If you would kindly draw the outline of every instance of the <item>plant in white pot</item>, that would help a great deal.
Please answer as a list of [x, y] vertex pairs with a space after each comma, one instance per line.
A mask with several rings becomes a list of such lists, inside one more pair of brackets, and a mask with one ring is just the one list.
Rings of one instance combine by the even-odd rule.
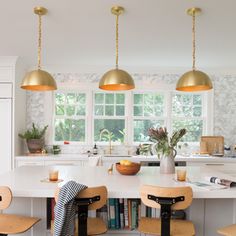
[[18, 135], [21, 137], [21, 138], [26, 140], [27, 146], [30, 153], [42, 153], [44, 146], [44, 136], [46, 131], [48, 127], [48, 125], [47, 125], [42, 128], [40, 128], [36, 127], [34, 123], [32, 125], [32, 129], [29, 129], [24, 132], [24, 133]]
[[156, 149], [156, 153], [160, 156], [160, 172], [164, 174], [171, 174], [175, 173], [175, 166], [174, 157], [176, 156], [176, 152], [175, 148], [182, 137], [186, 134], [187, 130], [185, 129], [181, 129], [177, 131], [174, 132], [171, 137], [168, 137], [168, 133], [166, 128], [150, 128], [148, 133], [151, 141], [155, 142], [154, 148]]

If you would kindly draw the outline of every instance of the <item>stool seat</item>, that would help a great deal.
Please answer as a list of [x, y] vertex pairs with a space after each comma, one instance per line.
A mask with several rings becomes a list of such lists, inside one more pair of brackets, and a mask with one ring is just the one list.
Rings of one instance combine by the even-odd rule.
[[[87, 234], [91, 236], [93, 235], [97, 235], [105, 233], [107, 231], [107, 227], [104, 221], [100, 218], [94, 218], [88, 217], [87, 222]], [[75, 231], [75, 235], [78, 235], [78, 222], [76, 219], [75, 227], [76, 227]], [[54, 222], [52, 219], [51, 224], [51, 232], [53, 235]]]
[[219, 234], [226, 236], [232, 236], [236, 235], [236, 224], [232, 224], [234, 225], [231, 225], [221, 228], [217, 231]]
[[17, 234], [22, 233], [28, 230], [29, 229], [40, 220], [39, 218], [29, 217], [19, 215], [9, 214], [0, 214], [0, 234]]
[[[170, 235], [173, 236], [193, 236], [195, 235], [195, 231], [193, 223], [191, 221], [183, 220], [171, 220], [170, 223]], [[140, 221], [139, 222], [138, 230], [143, 233], [155, 235], [161, 235], [161, 219], [157, 218], [155, 218], [141, 217]]]

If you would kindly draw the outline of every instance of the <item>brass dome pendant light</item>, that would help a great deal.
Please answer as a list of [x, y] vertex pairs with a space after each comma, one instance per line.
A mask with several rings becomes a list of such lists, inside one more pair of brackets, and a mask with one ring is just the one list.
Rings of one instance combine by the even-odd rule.
[[176, 90], [189, 92], [200, 91], [209, 90], [213, 88], [212, 83], [208, 75], [202, 71], [196, 70], [195, 63], [195, 53], [196, 49], [195, 34], [195, 16], [201, 13], [201, 9], [199, 8], [191, 8], [187, 10], [187, 14], [191, 16], [192, 16], [192, 60], [193, 64], [192, 65], [192, 70], [187, 72], [181, 76], [177, 83], [176, 88]]
[[118, 68], [118, 55], [119, 57], [118, 50], [118, 39], [119, 35], [118, 26], [119, 15], [123, 13], [124, 12], [124, 8], [120, 6], [115, 6], [111, 8], [111, 12], [116, 16], [116, 68], [109, 71], [104, 74], [100, 81], [99, 86], [100, 89], [113, 91], [124, 90], [129, 90], [134, 88], [135, 87], [134, 82], [131, 76], [125, 71]]
[[57, 86], [55, 81], [53, 77], [47, 72], [43, 70], [41, 70], [41, 51], [42, 31], [42, 24], [41, 17], [47, 13], [47, 9], [43, 7], [35, 7], [33, 12], [39, 16], [39, 20], [38, 35], [39, 36], [38, 41], [38, 69], [36, 70], [31, 71], [27, 73], [23, 80], [21, 87], [23, 89], [35, 91], [45, 91], [56, 90]]

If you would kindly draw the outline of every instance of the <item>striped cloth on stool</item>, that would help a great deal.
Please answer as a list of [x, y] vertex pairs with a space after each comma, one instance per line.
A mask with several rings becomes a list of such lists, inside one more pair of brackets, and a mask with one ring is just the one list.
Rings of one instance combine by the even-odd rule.
[[54, 227], [54, 236], [73, 236], [74, 234], [74, 229], [76, 210], [76, 205], [74, 204], [74, 200], [75, 198], [81, 190], [82, 190], [88, 187], [87, 186], [77, 183], [74, 181], [70, 181], [61, 187], [59, 194], [58, 201], [54, 209], [55, 216]]

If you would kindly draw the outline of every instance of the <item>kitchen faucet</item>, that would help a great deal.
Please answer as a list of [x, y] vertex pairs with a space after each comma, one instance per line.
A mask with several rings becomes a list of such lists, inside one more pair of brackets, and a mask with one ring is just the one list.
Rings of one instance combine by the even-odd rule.
[[107, 134], [106, 138], [107, 136], [109, 143], [109, 153], [111, 156], [112, 152], [112, 147], [111, 143], [113, 135], [113, 133], [109, 131], [109, 130], [104, 128], [104, 130], [103, 128], [100, 132], [100, 142], [102, 138], [102, 134], [103, 136], [105, 132]]

